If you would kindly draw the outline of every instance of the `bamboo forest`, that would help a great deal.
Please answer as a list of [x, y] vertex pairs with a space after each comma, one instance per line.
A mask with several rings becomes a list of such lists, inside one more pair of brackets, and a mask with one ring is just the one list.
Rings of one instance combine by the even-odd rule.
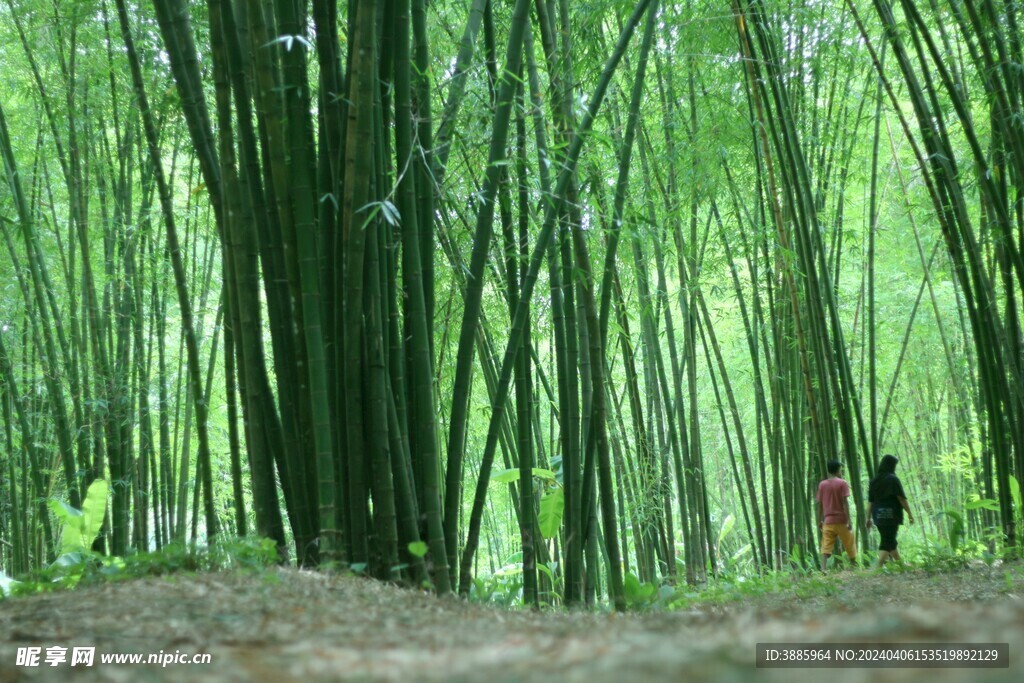
[[[496, 605], [527, 615], [685, 607], [710, 590], [799, 579], [829, 595], [835, 564], [853, 581], [900, 581], [925, 567], [990, 573], [1002, 601], [1021, 593], [1024, 439], [1024, 8], [1010, 0], [538, 0], [0, 0], [0, 596], [0, 610], [78, 583], [75, 593], [146, 564], [148, 574], [207, 568], [259, 564], [306, 581], [358, 580], [359, 591], [402, 591], [456, 611]], [[833, 461], [841, 463], [854, 542], [843, 541], [825, 574], [817, 492]], [[881, 547], [870, 514], [887, 455], [896, 456], [904, 521], [897, 550]]]

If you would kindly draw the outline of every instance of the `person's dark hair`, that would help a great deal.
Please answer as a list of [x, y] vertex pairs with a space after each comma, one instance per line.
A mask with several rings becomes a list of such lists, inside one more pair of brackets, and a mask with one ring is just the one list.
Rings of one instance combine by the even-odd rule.
[[894, 474], [896, 466], [899, 461], [894, 455], [888, 454], [881, 458], [875, 476], [871, 481], [875, 481], [888, 474]]
[[838, 460], [834, 460], [827, 463], [827, 472], [833, 475], [838, 474], [842, 467], [842, 463]]

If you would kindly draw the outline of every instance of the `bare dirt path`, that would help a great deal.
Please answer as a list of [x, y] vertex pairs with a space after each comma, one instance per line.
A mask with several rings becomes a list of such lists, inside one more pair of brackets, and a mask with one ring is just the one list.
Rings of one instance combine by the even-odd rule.
[[[322, 681], [581, 681], [779, 681], [987, 681], [1024, 681], [1024, 566], [1016, 563], [935, 574], [918, 570], [895, 573], [843, 572], [829, 576], [829, 582], [795, 579], [771, 593], [757, 593], [724, 603], [695, 603], [690, 609], [629, 614], [506, 611], [399, 589], [363, 579], [283, 569], [262, 572], [179, 575], [86, 587], [73, 591], [0, 601], [0, 681], [234, 681], [318, 683]], [[755, 665], [755, 644], [775, 642], [1009, 642], [1010, 669], [758, 669]], [[102, 654], [209, 653], [210, 664], [102, 664]], [[70, 665], [72, 647], [95, 647], [93, 666]], [[18, 648], [41, 647], [39, 667], [18, 666]], [[67, 662], [46, 666], [47, 647], [68, 647]]]

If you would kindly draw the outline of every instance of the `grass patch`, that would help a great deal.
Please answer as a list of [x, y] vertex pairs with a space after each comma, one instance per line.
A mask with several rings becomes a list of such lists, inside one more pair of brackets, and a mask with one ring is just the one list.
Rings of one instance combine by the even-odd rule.
[[63, 555], [51, 565], [19, 577], [8, 584], [6, 593], [11, 596], [31, 595], [70, 589], [83, 585], [91, 585], [151, 576], [169, 576], [177, 574], [227, 570], [260, 571], [276, 563], [277, 555], [274, 543], [271, 539], [223, 537], [206, 546], [177, 543], [169, 544], [158, 551], [128, 554], [124, 557], [107, 557], [90, 550]]

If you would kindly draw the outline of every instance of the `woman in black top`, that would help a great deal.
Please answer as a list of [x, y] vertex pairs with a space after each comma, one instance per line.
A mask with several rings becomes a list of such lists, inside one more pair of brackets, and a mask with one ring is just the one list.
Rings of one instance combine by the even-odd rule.
[[875, 476], [869, 483], [868, 498], [869, 502], [866, 526], [869, 530], [873, 524], [878, 528], [881, 538], [879, 549], [879, 567], [883, 566], [890, 558], [901, 561], [896, 538], [899, 527], [903, 522], [903, 514], [905, 510], [910, 524], [914, 524], [914, 518], [907, 502], [901, 482], [895, 474], [895, 469], [898, 459], [892, 455], [884, 455], [880, 462]]

